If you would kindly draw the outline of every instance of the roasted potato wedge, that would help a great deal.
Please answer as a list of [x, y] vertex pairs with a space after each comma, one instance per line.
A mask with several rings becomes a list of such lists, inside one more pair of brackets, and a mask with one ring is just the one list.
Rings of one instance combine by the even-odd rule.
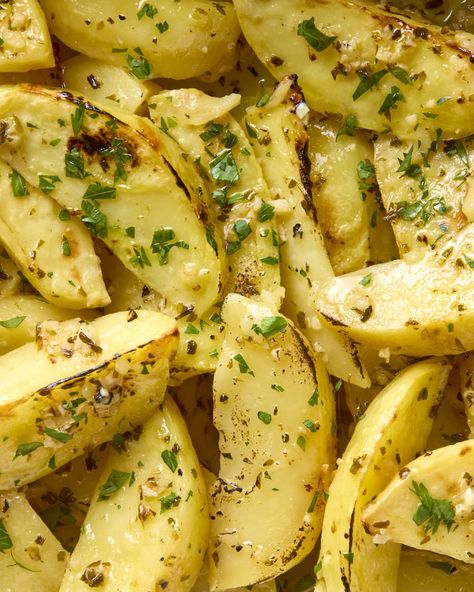
[[[315, 358], [308, 343], [290, 322], [276, 314], [274, 309], [238, 295], [228, 295], [223, 307], [223, 318], [226, 325], [226, 333], [214, 379], [214, 423], [219, 432], [220, 464], [218, 479], [210, 490], [211, 516], [211, 539], [209, 553], [211, 590], [222, 590], [262, 582], [286, 571], [310, 553], [320, 533], [325, 497], [335, 459], [335, 422], [334, 397], [327, 373], [320, 359]], [[290, 499], [292, 512], [282, 511]]]
[[244, 133], [229, 112], [241, 100], [238, 95], [233, 94], [220, 98], [212, 97], [192, 88], [173, 91], [165, 91], [150, 99], [151, 116], [162, 132], [162, 140], [169, 159], [191, 193], [199, 195], [210, 213], [208, 231], [219, 249], [219, 243], [224, 243], [228, 261], [228, 276], [224, 288], [225, 293], [236, 292], [255, 299], [272, 298], [278, 305], [282, 296], [280, 284], [279, 241], [272, 209], [269, 204], [271, 197], [260, 166]]
[[474, 509], [474, 490], [472, 486], [474, 467], [474, 444], [470, 439], [429, 452], [404, 466], [388, 485], [365, 509], [363, 513], [364, 526], [367, 532], [375, 536], [374, 541], [379, 544], [392, 541], [446, 555], [467, 563], [474, 563], [472, 520]]
[[293, 76], [282, 81], [267, 104], [260, 108], [252, 106], [246, 110], [245, 124], [247, 135], [261, 166], [273, 199], [270, 205], [275, 211], [281, 243], [280, 252], [282, 284], [286, 292], [281, 311], [287, 315], [310, 341], [316, 351], [322, 354], [329, 373], [360, 386], [368, 386], [369, 379], [358, 354], [357, 346], [349, 340], [340, 338], [321, 323], [310, 287], [334, 276], [318, 222], [318, 217], [313, 205], [307, 150], [307, 130], [303, 120], [307, 120], [307, 106]]
[[67, 564], [68, 554], [28, 502], [23, 493], [12, 491], [0, 494], [0, 502], [2, 509], [0, 523], [1, 545], [0, 562], [0, 587], [3, 592], [23, 592], [27, 590], [34, 592], [54, 592], [58, 590]]
[[22, 72], [42, 68], [48, 68], [54, 66], [54, 56], [49, 32], [44, 14], [37, 0], [16, 0], [3, 3], [0, 21], [0, 36], [2, 40], [0, 56], [0, 72]]
[[335, 278], [315, 287], [317, 306], [327, 324], [339, 332], [375, 349], [389, 348], [390, 352], [418, 356], [462, 353], [474, 349], [474, 312], [472, 305], [474, 294], [474, 225], [470, 224], [457, 234], [439, 242], [436, 250], [420, 249], [412, 252], [403, 259], [375, 266]]
[[281, 0], [270, 9], [266, 0], [235, 0], [234, 4], [245, 36], [259, 58], [278, 80], [294, 72], [298, 73], [300, 84], [310, 106], [319, 112], [355, 116], [360, 127], [384, 133], [388, 131], [403, 139], [435, 136], [436, 130], [440, 128], [442, 137], [447, 139], [462, 138], [473, 133], [474, 127], [470, 114], [472, 109], [472, 56], [473, 38], [470, 34], [415, 21], [398, 13], [393, 15], [378, 5], [357, 0], [315, 0], [309, 4], [304, 0]]
[[207, 546], [209, 524], [206, 489], [197, 458], [185, 425], [174, 402], [168, 398], [136, 435], [125, 441], [123, 451], [112, 450], [97, 487], [83, 527], [83, 532], [73, 553], [60, 590], [64, 592], [88, 591], [99, 586], [105, 592], [127, 591], [136, 592], [165, 589], [187, 592], [191, 589], [200, 572]]
[[395, 592], [400, 551], [400, 546], [391, 544], [383, 546], [374, 545], [370, 536], [365, 533], [361, 516], [364, 506], [387, 485], [394, 474], [424, 449], [432, 424], [435, 410], [441, 399], [450, 368], [446, 360], [433, 358], [413, 365], [404, 370], [375, 398], [358, 424], [339, 464], [330, 488], [323, 524], [320, 559], [317, 568], [317, 592], [344, 592], [349, 589], [363, 592], [381, 589]]
[[414, 248], [426, 245], [432, 247], [447, 233], [460, 231], [468, 222], [474, 221], [474, 190], [470, 169], [474, 164], [474, 144], [472, 140], [441, 142], [436, 142], [425, 152], [417, 148], [411, 142], [401, 142], [398, 138], [383, 135], [375, 141], [375, 166], [383, 203], [397, 239], [399, 250], [402, 255]]
[[[33, 481], [96, 446], [111, 439], [114, 434], [132, 429], [150, 416], [162, 400], [167, 383], [169, 360], [176, 347], [176, 327], [174, 321], [160, 314], [147, 311], [131, 311], [100, 317], [90, 324], [76, 320], [60, 323], [53, 321], [42, 323], [37, 330], [36, 343], [27, 344], [0, 357], [0, 372], [3, 378], [0, 388], [0, 424], [1, 444], [0, 467], [0, 490], [7, 490]], [[25, 373], [25, 366], [31, 371]]]
[[161, 150], [161, 140], [150, 122], [121, 110], [104, 109], [66, 91], [21, 85], [16, 87], [2, 87], [0, 94], [0, 119], [3, 123], [5, 141], [0, 144], [0, 155], [33, 186], [38, 186], [38, 175], [56, 175], [61, 179], [49, 195], [73, 215], [80, 216], [92, 234], [103, 240], [131, 271], [163, 296], [164, 309], [174, 314], [189, 306], [197, 314], [203, 312], [219, 298], [226, 257], [217, 252], [207, 239], [204, 210], [196, 197], [189, 199]]
[[178, 5], [172, 0], [160, 0], [158, 7], [150, 3], [141, 4], [131, 0], [122, 0], [119, 7], [114, 0], [63, 0], [59, 8], [56, 0], [40, 0], [48, 21], [49, 29], [67, 45], [89, 57], [127, 68], [139, 79], [155, 78], [159, 77], [181, 79], [197, 76], [213, 70], [218, 77], [221, 73], [219, 69], [224, 57], [229, 61], [228, 53], [232, 56], [240, 31], [233, 6], [227, 2], [212, 2], [208, 0], [181, 0]]
[[71, 217], [68, 212], [64, 213], [59, 205], [48, 195], [60, 179], [54, 175], [39, 175], [39, 183], [42, 190], [29, 186], [19, 173], [0, 160], [0, 189], [2, 197], [0, 204], [0, 234], [4, 246], [23, 274], [45, 299], [59, 307], [76, 309], [102, 307], [111, 302], [103, 281], [99, 259], [95, 253], [91, 237], [85, 226], [78, 220]]

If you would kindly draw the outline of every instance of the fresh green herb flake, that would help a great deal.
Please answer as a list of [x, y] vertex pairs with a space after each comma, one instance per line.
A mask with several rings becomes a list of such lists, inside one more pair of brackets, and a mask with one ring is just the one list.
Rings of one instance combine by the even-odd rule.
[[367, 92], [374, 86], [388, 73], [388, 69], [384, 69], [374, 73], [370, 77], [365, 74], [359, 74], [360, 81], [357, 87], [352, 96], [353, 101], [357, 100]]
[[311, 406], [315, 406], [318, 404], [319, 396], [319, 391], [317, 387], [315, 390], [308, 401], [308, 404]]
[[359, 281], [359, 284], [365, 287], [369, 286], [371, 284], [373, 276], [372, 273], [370, 273], [366, 275]]
[[453, 565], [447, 562], [437, 561], [429, 561], [429, 560], [425, 562], [432, 568], [440, 570], [449, 575], [451, 575], [457, 571], [457, 568]]
[[84, 122], [85, 106], [82, 102], [76, 109], [72, 115], [71, 113], [71, 121], [74, 135], [77, 136], [81, 130]]
[[200, 333], [199, 329], [190, 323], [188, 323], [185, 328], [184, 331], [185, 334], [198, 334]]
[[272, 265], [276, 265], [279, 263], [279, 259], [275, 257], [269, 256], [263, 258], [261, 258], [260, 261], [265, 264]]
[[301, 21], [298, 25], [297, 32], [299, 36], [303, 37], [310, 46], [318, 52], [321, 52], [329, 47], [337, 38], [336, 36], [329, 36], [325, 34], [316, 27], [314, 17], [310, 19]]
[[315, 492], [313, 496], [312, 500], [309, 507], [307, 511], [309, 513], [313, 513], [317, 504], [319, 496], [319, 492]]
[[108, 232], [107, 217], [100, 209], [99, 203], [94, 200], [83, 200], [81, 206], [82, 212], [81, 221], [85, 224], [92, 236], [103, 238], [107, 238]]
[[401, 82], [404, 84], [408, 85], [412, 85], [414, 83], [413, 82], [410, 77], [406, 70], [405, 70], [399, 66], [393, 66], [389, 68], [390, 73]]
[[142, 268], [146, 266], [151, 267], [152, 265], [145, 250], [143, 246], [139, 248], [133, 247], [134, 256], [130, 260], [131, 265], [137, 265]]
[[70, 434], [66, 432], [59, 431], [52, 428], [44, 427], [43, 431], [44, 433], [45, 434], [53, 439], [62, 443], [66, 443], [72, 440], [73, 436]]
[[265, 94], [257, 101], [256, 106], [259, 108], [264, 107], [269, 101], [270, 100], [270, 96], [267, 94]]
[[6, 550], [10, 549], [13, 547], [13, 543], [6, 528], [2, 519], [0, 519], [0, 552], [3, 552], [2, 553]]
[[162, 34], [169, 30], [169, 25], [167, 21], [163, 21], [156, 24], [156, 28], [157, 28], [160, 34]]
[[39, 188], [43, 193], [48, 194], [52, 192], [55, 188], [55, 184], [62, 181], [59, 177], [55, 175], [39, 175]]
[[319, 425], [313, 422], [313, 421], [309, 419], [305, 419], [303, 422], [303, 425], [310, 431], [314, 433], [318, 431], [319, 429]]
[[131, 226], [132, 227], [127, 227], [125, 230], [126, 235], [130, 238], [134, 239], [135, 237], [135, 227]]
[[26, 318], [26, 316], [16, 316], [18, 317], [13, 317], [9, 319], [0, 321], [0, 326], [4, 328], [11, 329], [15, 329], [21, 325]]
[[233, 225], [233, 229], [240, 241], [244, 241], [252, 232], [252, 230], [250, 226], [246, 220], [241, 219], [235, 221]]
[[71, 250], [69, 242], [67, 238], [68, 237], [63, 236], [62, 238], [61, 247], [61, 252], [63, 256], [65, 256], [69, 257], [71, 254]]
[[412, 483], [413, 488], [409, 490], [419, 498], [420, 502], [412, 518], [415, 523], [419, 526], [423, 525], [425, 533], [431, 531], [434, 536], [440, 525], [444, 523], [449, 533], [455, 522], [455, 510], [451, 500], [433, 498], [429, 493], [427, 487], [422, 483], [418, 483], [413, 480]]
[[158, 9], [152, 5], [148, 3], [145, 3], [140, 9], [137, 13], [137, 16], [140, 21], [144, 16], [145, 16], [151, 19], [153, 19], [156, 14], [158, 13]]
[[110, 187], [104, 186], [96, 182], [89, 185], [86, 190], [84, 194], [83, 199], [87, 200], [88, 199], [98, 200], [103, 199], [116, 199], [116, 190], [114, 187]]
[[165, 450], [161, 453], [161, 457], [163, 461], [173, 473], [177, 470], [178, 466], [178, 463], [176, 454], [171, 450]]
[[14, 458], [16, 458], [22, 456], [26, 456], [33, 452], [35, 450], [40, 447], [43, 447], [43, 443], [39, 442], [31, 442], [27, 443], [21, 444], [17, 447], [16, 452]]
[[218, 181], [227, 182], [234, 185], [240, 178], [240, 174], [239, 172], [231, 150], [227, 148], [220, 152], [210, 163], [210, 171], [212, 178]]
[[131, 476], [131, 473], [118, 471], [113, 468], [108, 478], [104, 484], [100, 486], [97, 501], [103, 501], [108, 500], [111, 496], [119, 491], [129, 480]]
[[136, 51], [140, 49], [135, 47], [135, 52], [138, 53], [138, 56], [127, 55], [127, 64], [130, 72], [137, 78], [141, 80], [145, 80], [151, 78], [152, 74], [152, 68], [150, 64], [142, 54], [141, 51]]
[[272, 419], [272, 418], [271, 414], [268, 413], [263, 411], [259, 411], [257, 414], [258, 419], [263, 423], [267, 425], [271, 423]]
[[232, 358], [238, 363], [240, 372], [242, 374], [248, 374], [252, 376], [255, 376], [253, 371], [251, 370], [246, 361], [241, 354], [237, 354]]
[[304, 452], [306, 449], [306, 440], [303, 435], [302, 437], [301, 435], [297, 437], [296, 443]]
[[405, 98], [397, 86], [392, 86], [390, 91], [385, 98], [378, 112], [381, 114], [386, 112], [393, 108], [396, 109], [396, 102], [405, 102]]
[[346, 135], [351, 137], [355, 135], [355, 131], [358, 125], [357, 117], [351, 113], [344, 121], [343, 125], [338, 132], [336, 136], [336, 141], [340, 137]]
[[160, 503], [161, 507], [160, 510], [160, 514], [162, 514], [167, 511], [171, 509], [173, 506], [177, 506], [179, 503], [181, 499], [175, 492], [171, 492], [169, 495], [165, 496], [162, 498], [160, 498]]
[[12, 169], [12, 171], [9, 175], [11, 182], [11, 186], [14, 197], [21, 197], [28, 196], [29, 194], [24, 177], [19, 173], [16, 170]]
[[78, 148], [74, 148], [70, 152], [65, 153], [65, 168], [66, 176], [73, 178], [83, 179], [87, 176], [84, 169], [84, 159]]
[[258, 216], [258, 220], [261, 224], [267, 221], [272, 219], [274, 216], [274, 212], [275, 208], [271, 205], [263, 201], [259, 209]]

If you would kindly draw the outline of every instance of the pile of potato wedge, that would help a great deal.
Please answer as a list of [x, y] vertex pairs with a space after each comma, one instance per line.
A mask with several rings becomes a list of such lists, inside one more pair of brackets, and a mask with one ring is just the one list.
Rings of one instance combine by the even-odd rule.
[[0, 7], [0, 592], [227, 592], [466, 592], [474, 589], [474, 5], [471, 0], [363, 2], [359, 0], [7, 0]]

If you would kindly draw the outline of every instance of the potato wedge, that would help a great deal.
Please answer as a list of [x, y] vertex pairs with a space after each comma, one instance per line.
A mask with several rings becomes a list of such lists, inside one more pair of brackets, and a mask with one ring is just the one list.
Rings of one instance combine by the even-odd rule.
[[204, 208], [197, 198], [187, 196], [173, 170], [162, 154], [160, 139], [151, 122], [120, 110], [102, 109], [64, 90], [57, 91], [25, 85], [14, 87], [3, 87], [0, 92], [0, 117], [5, 127], [5, 141], [0, 146], [0, 155], [33, 186], [38, 186], [38, 175], [57, 175], [61, 179], [49, 195], [72, 214], [80, 216], [93, 235], [103, 240], [132, 272], [162, 295], [165, 309], [173, 314], [191, 306], [198, 315], [218, 300], [225, 264], [224, 253], [218, 253], [207, 239]]
[[[283, 317], [275, 316], [275, 309], [237, 295], [228, 295], [223, 307], [223, 318], [226, 324], [226, 333], [214, 380], [214, 423], [219, 432], [220, 464], [219, 476], [211, 490], [211, 539], [209, 553], [209, 579], [212, 590], [222, 590], [262, 582], [286, 571], [301, 560], [312, 550], [320, 531], [325, 500], [324, 492], [328, 487], [335, 458], [335, 424], [334, 395], [324, 366], [319, 358], [315, 358], [305, 338]], [[291, 513], [281, 511], [291, 499]]]
[[413, 365], [404, 370], [375, 398], [358, 424], [341, 460], [330, 488], [322, 532], [320, 561], [317, 568], [317, 592], [344, 592], [348, 590], [367, 592], [374, 590], [395, 591], [400, 551], [400, 547], [396, 545], [376, 546], [364, 531], [361, 518], [362, 509], [373, 497], [379, 493], [403, 465], [424, 449], [432, 424], [435, 410], [441, 399], [450, 368], [446, 360], [433, 358]]
[[441, 555], [405, 548], [402, 549], [398, 581], [397, 592], [468, 592], [472, 586], [474, 575], [474, 567]]
[[389, 261], [399, 256], [390, 226], [385, 219], [386, 212], [379, 202], [379, 189], [375, 178], [372, 164], [374, 157], [373, 145], [367, 134], [348, 125], [347, 121], [343, 123], [338, 118], [312, 113], [308, 126], [309, 146], [309, 157], [311, 161], [311, 179], [313, 183], [313, 199], [329, 256], [336, 275], [355, 271], [367, 265]]
[[383, 203], [397, 239], [399, 250], [402, 255], [416, 247], [426, 245], [432, 247], [448, 232], [457, 232], [473, 219], [474, 210], [468, 217], [466, 212], [474, 207], [474, 187], [469, 170], [474, 164], [474, 142], [470, 140], [445, 142], [434, 142], [428, 151], [424, 152], [409, 142], [403, 142], [392, 136], [383, 135], [375, 141], [375, 165]]
[[0, 55], [0, 72], [23, 72], [40, 68], [48, 68], [54, 66], [54, 56], [49, 32], [44, 14], [37, 0], [16, 0], [3, 3], [0, 22], [0, 36], [2, 40]]
[[117, 65], [113, 65], [90, 58], [83, 55], [77, 55], [62, 63], [64, 80], [66, 87], [71, 89], [105, 105], [111, 105], [116, 108], [118, 107], [135, 114], [140, 111], [148, 97], [158, 91], [159, 87], [154, 83], [137, 79], [134, 75]]
[[207, 545], [209, 524], [206, 489], [197, 458], [185, 425], [174, 402], [167, 397], [159, 410], [144, 425], [140, 433], [126, 441], [124, 450], [120, 452], [112, 451], [101, 478], [85, 521], [83, 532], [73, 553], [61, 587], [60, 592], [89, 592], [90, 588], [99, 586], [105, 592], [125, 591], [138, 592], [165, 589], [186, 592], [191, 589], [201, 569]]
[[48, 303], [36, 296], [28, 294], [20, 294], [13, 296], [0, 297], [0, 356], [25, 344], [30, 341], [34, 341], [36, 336], [36, 328], [38, 323], [49, 320], [61, 321], [79, 317], [85, 320], [91, 320], [97, 315], [96, 311], [84, 310], [70, 310], [58, 307]]
[[27, 344], [0, 357], [0, 371], [2, 378], [0, 389], [0, 438], [1, 442], [0, 469], [0, 491], [28, 483], [50, 472], [101, 443], [111, 439], [114, 434], [132, 429], [150, 416], [162, 400], [167, 381], [169, 360], [176, 346], [176, 327], [174, 321], [160, 314], [147, 311], [131, 311], [98, 318], [90, 324], [82, 321], [46, 322], [38, 326], [36, 343]]
[[461, 138], [473, 134], [472, 105], [472, 83], [474, 39], [470, 34], [415, 21], [398, 13], [393, 15], [378, 5], [355, 0], [315, 0], [309, 3], [305, 0], [281, 0], [271, 8], [266, 0], [235, 0], [234, 4], [244, 35], [259, 58], [278, 80], [294, 72], [298, 72], [300, 84], [310, 106], [319, 112], [340, 114], [345, 117], [355, 115], [359, 126], [379, 132], [392, 131], [394, 135], [404, 139], [434, 135], [437, 128], [441, 129], [443, 139]]
[[282, 81], [267, 104], [261, 108], [251, 107], [247, 109], [245, 123], [248, 138], [259, 161], [273, 199], [269, 206], [274, 209], [281, 242], [280, 252], [282, 284], [286, 292], [281, 311], [287, 315], [310, 341], [316, 351], [322, 354], [329, 373], [361, 386], [368, 386], [369, 379], [358, 354], [357, 345], [346, 339], [340, 339], [320, 321], [310, 287], [334, 276], [333, 270], [324, 243], [316, 211], [313, 207], [307, 150], [307, 128], [298, 114], [304, 114], [307, 107], [293, 76]]
[[268, 204], [271, 199], [261, 168], [244, 133], [229, 112], [241, 100], [238, 95], [232, 94], [221, 98], [211, 97], [192, 88], [173, 91], [165, 91], [150, 99], [152, 106], [151, 117], [160, 127], [167, 156], [190, 192], [200, 195], [209, 212], [209, 228], [217, 245], [224, 243], [228, 261], [228, 277], [224, 287], [225, 294], [235, 292], [253, 298], [271, 298], [279, 304], [281, 297], [279, 256], [278, 251], [279, 241], [272, 209], [268, 210]]
[[376, 349], [389, 348], [391, 352], [417, 356], [438, 355], [460, 353], [474, 348], [474, 312], [472, 305], [474, 294], [474, 225], [470, 224], [456, 235], [439, 242], [436, 250], [418, 249], [401, 260], [374, 266], [364, 270], [335, 278], [315, 288], [317, 306], [329, 326], [359, 342]]
[[0, 204], [0, 234], [3, 243], [10, 256], [17, 264], [23, 274], [45, 299], [59, 307], [76, 309], [101, 307], [110, 303], [110, 298], [104, 284], [99, 259], [95, 253], [91, 237], [85, 226], [78, 220], [73, 218], [67, 213], [63, 216], [61, 207], [48, 195], [59, 178], [55, 176], [39, 176], [39, 181], [42, 191], [28, 185], [18, 173], [5, 163], [0, 161], [0, 189], [2, 197]]
[[[277, 585], [276, 580], [271, 580], [261, 584], [257, 584], [253, 586], [247, 586], [243, 588], [237, 588], [233, 589], [233, 592], [277, 592]], [[191, 592], [210, 592], [210, 588], [208, 580], [208, 571], [206, 567], [204, 567], [194, 585]]]
[[67, 45], [87, 56], [115, 65], [127, 67], [139, 79], [160, 77], [182, 79], [199, 75], [219, 67], [224, 55], [233, 53], [240, 31], [234, 9], [228, 2], [219, 3], [208, 0], [181, 0], [178, 5], [172, 0], [160, 0], [156, 7], [153, 3], [140, 4], [131, 0], [123, 0], [119, 7], [114, 0], [63, 0], [59, 10], [56, 0], [40, 0], [51, 31]]
[[[109, 444], [103, 444], [81, 456], [74, 459], [55, 471], [28, 485], [26, 492], [27, 499], [33, 508], [66, 550], [72, 552], [80, 536], [81, 528], [90, 505], [97, 482], [107, 461], [110, 448]], [[121, 434], [114, 434], [111, 445], [121, 451], [125, 439]]]
[[27, 590], [34, 592], [54, 592], [58, 590], [67, 564], [68, 554], [27, 501], [23, 493], [13, 491], [0, 495], [0, 501], [2, 508], [0, 523], [1, 542], [0, 565], [0, 589], [4, 592], [23, 592]]
[[474, 563], [474, 534], [472, 530], [472, 517], [474, 509], [474, 490], [472, 486], [472, 475], [474, 471], [474, 444], [470, 439], [429, 452], [407, 464], [365, 509], [363, 513], [364, 526], [367, 532], [377, 537], [373, 540], [379, 544], [392, 541], [446, 555], [467, 563]]

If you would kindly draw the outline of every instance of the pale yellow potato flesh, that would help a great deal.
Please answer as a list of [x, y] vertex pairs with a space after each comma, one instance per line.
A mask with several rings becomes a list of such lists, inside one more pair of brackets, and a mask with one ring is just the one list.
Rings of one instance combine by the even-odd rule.
[[[474, 471], [474, 442], [468, 440], [428, 452], [404, 466], [386, 487], [365, 509], [363, 513], [364, 526], [368, 533], [375, 535], [374, 542], [385, 543], [392, 541], [413, 547], [446, 555], [470, 564], [474, 564], [474, 535], [472, 529], [472, 515], [474, 508], [474, 490], [472, 486], [472, 475]], [[430, 513], [424, 521], [415, 522], [414, 517], [423, 499], [416, 493], [417, 485], [425, 487], [430, 498], [437, 500], [447, 500], [451, 506], [450, 514], [446, 509], [434, 527], [429, 521]], [[444, 517], [447, 516], [453, 522], [450, 526]]]
[[3, 4], [0, 16], [0, 37], [2, 41], [0, 52], [0, 72], [25, 72], [31, 70], [50, 67], [54, 66], [53, 50], [46, 20], [40, 5], [37, 0], [12, 0]]
[[[455, 32], [425, 23], [421, 24], [400, 14], [392, 15], [379, 6], [359, 0], [252, 0], [235, 0], [234, 4], [243, 32], [258, 57], [277, 79], [296, 72], [301, 86], [310, 106], [321, 113], [339, 114], [346, 117], [354, 114], [360, 127], [380, 132], [388, 130], [403, 139], [432, 136], [439, 127], [444, 138], [462, 138], [474, 132], [472, 113], [472, 73], [474, 69], [470, 59], [474, 49], [474, 38], [471, 34], [459, 31]], [[315, 51], [297, 31], [300, 24], [314, 17], [314, 26], [325, 35], [337, 38], [321, 51]], [[358, 98], [355, 92], [360, 82], [359, 75], [369, 77], [381, 71], [388, 71], [378, 82]], [[384, 113], [379, 111], [395, 86], [404, 97]], [[434, 117], [423, 115], [432, 112]], [[404, 69], [402, 75], [396, 68]]]
[[[219, 432], [220, 464], [218, 479], [210, 489], [211, 535], [209, 554], [209, 582], [212, 590], [223, 590], [269, 580], [286, 571], [310, 553], [320, 533], [327, 489], [335, 459], [335, 420], [334, 397], [327, 373], [320, 359], [314, 358], [308, 343], [288, 320], [284, 330], [268, 338], [255, 332], [255, 327], [264, 326], [265, 320], [277, 314], [274, 309], [238, 295], [228, 295], [223, 307], [223, 318], [226, 325], [226, 332], [214, 379], [214, 423]], [[290, 504], [291, 510], [281, 511]]]
[[[206, 489], [199, 464], [183, 419], [173, 401], [167, 397], [158, 410], [144, 425], [140, 434], [125, 441], [123, 451], [112, 450], [96, 487], [91, 505], [85, 520], [81, 536], [72, 556], [60, 588], [61, 592], [89, 592], [92, 583], [99, 581], [101, 590], [108, 592], [124, 591], [131, 592], [165, 589], [180, 592], [189, 592], [200, 572], [207, 546], [209, 525]], [[127, 476], [121, 487], [105, 494], [104, 485], [108, 482], [113, 470]]]
[[175, 322], [162, 314], [145, 311], [130, 311], [101, 317], [90, 323], [77, 320], [59, 322], [48, 321], [37, 327], [36, 343], [27, 344], [0, 357], [0, 371], [2, 378], [0, 389], [0, 422], [1, 444], [0, 467], [0, 490], [10, 489], [33, 481], [98, 445], [111, 439], [114, 434], [132, 429], [149, 417], [162, 401], [168, 378], [169, 358], [173, 355], [177, 342]]
[[79, 317], [85, 320], [91, 320], [98, 315], [97, 311], [64, 309], [49, 303], [37, 296], [29, 294], [20, 294], [13, 296], [0, 297], [0, 322], [7, 322], [12, 319], [16, 319], [19, 324], [15, 326], [0, 326], [0, 355], [4, 354], [34, 340], [36, 335], [36, 327], [38, 323], [49, 320], [61, 321]]
[[474, 348], [474, 308], [474, 276], [470, 261], [474, 267], [474, 225], [470, 224], [458, 233], [439, 242], [436, 250], [420, 248], [410, 253], [400, 260], [375, 266], [329, 280], [324, 284], [315, 288], [317, 306], [329, 326], [363, 344], [376, 349], [416, 356], [455, 354], [463, 353]]
[[464, 406], [470, 433], [469, 437], [474, 439], [474, 354], [470, 352], [464, 357], [462, 357], [459, 363], [460, 385], [461, 394], [464, 402]]
[[440, 402], [450, 369], [447, 359], [433, 358], [413, 365], [399, 373], [393, 381], [378, 394], [356, 426], [353, 436], [343, 454], [331, 485], [323, 523], [320, 557], [317, 570], [316, 592], [346, 592], [346, 590], [395, 592], [399, 562], [400, 546], [392, 544], [381, 546], [374, 545], [370, 536], [365, 533], [361, 517], [364, 506], [387, 485], [392, 477], [410, 460], [423, 451], [432, 426], [434, 416], [433, 411]]
[[58, 590], [65, 571], [69, 554], [64, 550], [59, 542], [27, 501], [23, 493], [15, 491], [0, 494], [0, 500], [2, 511], [0, 522], [2, 533], [2, 553], [0, 553], [0, 587], [3, 592], [21, 592], [27, 590], [31, 592], [54, 592]]
[[[212, 70], [219, 77], [222, 57], [233, 52], [240, 32], [235, 12], [231, 4], [214, 2], [207, 0], [181, 0], [178, 4], [172, 0], [162, 0], [154, 6], [155, 10], [139, 15], [143, 4], [132, 0], [121, 0], [119, 5], [113, 0], [62, 0], [59, 5], [56, 0], [40, 0], [47, 19], [50, 30], [67, 45], [89, 57], [120, 66], [135, 68], [130, 59], [140, 60], [143, 56], [150, 66], [135, 67], [138, 77], [151, 78], [160, 77], [182, 79], [200, 75]], [[142, 54], [132, 50], [138, 47]]]
[[156, 93], [159, 87], [152, 82], [139, 80], [124, 68], [118, 65], [114, 65], [81, 55], [77, 55], [63, 62], [63, 77], [66, 87], [83, 94], [95, 101], [134, 113], [140, 112], [145, 102], [151, 94]]
[[[61, 207], [47, 194], [24, 183], [15, 192], [14, 179], [17, 174], [10, 166], [0, 160], [0, 189], [2, 197], [0, 204], [0, 235], [5, 248], [30, 283], [51, 303], [60, 307], [75, 309], [102, 307], [110, 303], [110, 299], [103, 281], [99, 258], [95, 253], [91, 236], [85, 226], [76, 218], [60, 219]], [[56, 176], [46, 178], [47, 185]]]
[[325, 247], [318, 216], [317, 207], [313, 206], [307, 146], [307, 128], [303, 120], [307, 122], [307, 106], [294, 79], [289, 77], [281, 82], [267, 104], [261, 108], [249, 106], [245, 115], [245, 126], [248, 138], [259, 161], [271, 193], [281, 244], [280, 251], [282, 284], [285, 290], [282, 312], [287, 315], [310, 341], [315, 351], [321, 353], [329, 373], [365, 388], [369, 383], [368, 376], [361, 362], [356, 345], [348, 339], [343, 339], [321, 323], [310, 287], [334, 276], [332, 265]]
[[474, 569], [471, 565], [454, 560], [448, 557], [432, 553], [416, 550], [409, 548], [402, 549], [399, 573], [397, 592], [470, 592], [474, 578]]
[[[221, 275], [225, 267], [224, 255], [215, 251], [206, 238], [206, 227], [200, 216], [196, 201], [190, 200], [177, 181], [172, 168], [163, 156], [160, 138], [150, 122], [121, 110], [99, 107], [66, 91], [21, 85], [16, 87], [2, 87], [0, 94], [0, 113], [8, 140], [0, 145], [0, 155], [32, 185], [37, 187], [39, 174], [58, 175], [61, 180], [50, 194], [52, 198], [89, 225], [89, 229], [108, 245], [130, 271], [161, 294], [164, 303], [163, 310], [176, 315], [185, 307], [192, 307], [195, 313], [203, 312], [218, 299], [221, 287]], [[165, 242], [159, 231], [166, 231]]]
[[[474, 143], [468, 139], [457, 144], [445, 142], [438, 142], [435, 151], [423, 157], [423, 151], [418, 149], [412, 142], [403, 142], [392, 136], [383, 135], [375, 141], [375, 164], [382, 200], [393, 228], [401, 255], [417, 247], [426, 246], [433, 247], [448, 232], [457, 232], [474, 219], [473, 213], [474, 187], [470, 174], [470, 169], [474, 164]], [[409, 157], [411, 165], [418, 167], [419, 171], [408, 174], [399, 170], [407, 155], [414, 155]]]

